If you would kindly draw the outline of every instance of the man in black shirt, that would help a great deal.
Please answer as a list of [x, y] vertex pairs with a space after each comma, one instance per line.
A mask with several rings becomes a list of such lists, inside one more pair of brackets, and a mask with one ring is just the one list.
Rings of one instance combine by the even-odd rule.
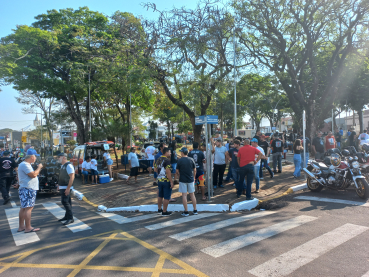
[[349, 145], [352, 146], [356, 147], [356, 142], [355, 144], [356, 140], [355, 142], [356, 137], [356, 133], [353, 128], [351, 131], [351, 133], [349, 137]]
[[206, 200], [205, 194], [204, 173], [203, 164], [205, 161], [205, 156], [203, 152], [199, 150], [198, 149], [199, 145], [196, 141], [193, 144], [193, 149], [188, 155], [191, 159], [192, 157], [195, 162], [196, 166], [196, 173], [195, 182], [198, 187], [201, 191], [202, 196], [202, 200]]
[[261, 139], [260, 141], [261, 133], [260, 131], [257, 131], [255, 136], [252, 138], [256, 138], [258, 140], [258, 144], [260, 144]]
[[324, 145], [324, 141], [322, 137], [322, 132], [320, 131], [318, 131], [317, 136], [313, 140], [312, 146], [313, 152], [315, 156], [315, 159], [318, 159], [323, 160], [324, 158], [324, 151], [325, 153]]
[[[171, 212], [168, 212], [167, 209], [171, 195], [172, 189], [174, 185], [171, 174], [172, 168], [170, 161], [171, 151], [166, 146], [163, 150], [162, 156], [158, 158], [155, 162], [155, 172], [159, 175], [157, 176], [158, 182], [158, 213], [161, 213], [162, 216], [167, 216], [171, 215]], [[162, 207], [163, 204], [163, 209]]]
[[2, 194], [2, 196], [4, 200], [3, 205], [7, 204], [10, 200], [9, 192], [10, 188], [12, 182], [14, 177], [13, 175], [13, 171], [16, 170], [17, 171], [18, 166], [14, 159], [9, 157], [10, 156], [10, 152], [9, 151], [5, 151], [2, 158], [0, 158], [0, 190]]
[[341, 149], [341, 140], [342, 136], [339, 130], [337, 129], [339, 128], [336, 128], [335, 139], [337, 144], [337, 148], [340, 149]]
[[[263, 170], [262, 172], [263, 164], [267, 170], [270, 174], [271, 179], [272, 178], [274, 177], [274, 173], [273, 172], [269, 166], [268, 164], [268, 160], [266, 159], [261, 159], [260, 164], [260, 169], [259, 173], [260, 179], [263, 179]], [[266, 138], [265, 135], [262, 135], [260, 138], [261, 140], [259, 144], [260, 147], [263, 148], [266, 157], [270, 156], [269, 155], [269, 145], [267, 141], [264, 139]]]
[[181, 154], [181, 158], [180, 158], [177, 163], [176, 176], [180, 175], [179, 176], [179, 192], [182, 193], [182, 197], [184, 209], [184, 212], [180, 215], [185, 216], [189, 216], [187, 204], [187, 192], [190, 195], [193, 206], [193, 215], [197, 215], [196, 203], [196, 199], [194, 194], [195, 190], [195, 186], [194, 184], [196, 173], [196, 165], [194, 159], [187, 156], [188, 154], [188, 150], [185, 146], [180, 150]]
[[276, 169], [278, 164], [278, 173], [281, 173], [282, 171], [282, 154], [284, 150], [283, 143], [283, 141], [279, 139], [279, 134], [275, 132], [273, 140], [271, 145], [273, 153], [273, 169], [274, 173], [277, 173]]
[[[245, 196], [246, 194], [246, 183], [245, 179], [240, 181], [239, 165], [237, 160], [238, 152], [241, 147], [241, 144], [239, 140], [234, 140], [233, 149], [232, 147], [229, 151], [230, 170], [232, 170], [232, 175], [234, 179], [234, 186], [237, 188], [243, 187], [243, 190], [242, 192]], [[243, 182], [243, 184], [240, 184], [240, 182]], [[240, 197], [240, 195], [237, 196]]]

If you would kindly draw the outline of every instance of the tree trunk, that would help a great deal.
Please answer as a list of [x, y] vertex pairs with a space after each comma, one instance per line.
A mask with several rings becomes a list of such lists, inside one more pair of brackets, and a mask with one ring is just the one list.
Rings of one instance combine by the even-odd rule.
[[355, 110], [353, 110], [353, 120], [352, 127], [350, 128], [355, 128], [355, 120], [356, 122], [355, 114]]
[[221, 104], [221, 120], [220, 118], [221, 122], [220, 121], [221, 129], [221, 136], [223, 139], [223, 133], [224, 129], [223, 122], [223, 104]]
[[194, 141], [199, 143], [200, 146], [201, 144], [201, 133], [203, 125], [196, 125], [195, 122], [195, 116], [190, 116], [190, 120], [192, 125], [194, 140]]
[[363, 114], [361, 109], [359, 110], [357, 110], [358, 115], [359, 119], [360, 131], [360, 133], [363, 133]]

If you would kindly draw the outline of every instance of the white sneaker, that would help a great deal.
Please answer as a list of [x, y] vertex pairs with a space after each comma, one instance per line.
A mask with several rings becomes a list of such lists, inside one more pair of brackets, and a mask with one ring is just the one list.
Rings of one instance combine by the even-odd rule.
[[154, 176], [154, 174], [149, 174], [149, 176]]
[[113, 178], [110, 178], [110, 182], [114, 180]]

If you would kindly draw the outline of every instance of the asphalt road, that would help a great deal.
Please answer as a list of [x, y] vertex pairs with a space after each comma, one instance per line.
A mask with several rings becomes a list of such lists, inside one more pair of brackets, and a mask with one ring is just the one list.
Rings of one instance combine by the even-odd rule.
[[[13, 235], [11, 229], [18, 218], [12, 218], [19, 207], [0, 206], [0, 276], [23, 276], [167, 276], [364, 276], [369, 270], [369, 203], [360, 206], [344, 203], [331, 203], [330, 199], [349, 200], [364, 203], [356, 196], [354, 191], [340, 192], [324, 190], [320, 193], [301, 192], [284, 198], [288, 205], [278, 210], [192, 215], [183, 219], [178, 212], [169, 217], [163, 217], [152, 214], [98, 214], [92, 207], [81, 201], [73, 200], [74, 216], [82, 222], [68, 228], [57, 222], [56, 215], [60, 214], [62, 206], [58, 196], [39, 195], [33, 212], [32, 225], [42, 230], [28, 237]], [[300, 196], [329, 198], [322, 201], [295, 199]], [[20, 205], [16, 195], [13, 190], [13, 199], [16, 205]]]

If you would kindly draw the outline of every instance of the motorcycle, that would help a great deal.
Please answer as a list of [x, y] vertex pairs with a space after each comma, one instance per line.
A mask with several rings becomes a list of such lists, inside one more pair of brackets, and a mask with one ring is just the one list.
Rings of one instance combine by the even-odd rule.
[[366, 179], [369, 184], [369, 144], [365, 144], [363, 145], [362, 146], [362, 151], [364, 152], [358, 153], [358, 160], [359, 161], [361, 170]]
[[[58, 182], [60, 169], [60, 165], [57, 161], [52, 158], [48, 158], [46, 162], [45, 167], [42, 168], [39, 175], [38, 174], [39, 184], [39, 192], [42, 193], [57, 193], [58, 191]], [[36, 168], [37, 168], [37, 164], [32, 165]]]
[[[355, 186], [356, 192], [359, 197], [363, 199], [369, 199], [369, 186], [365, 177], [360, 170], [360, 164], [357, 156], [351, 157], [350, 151], [346, 149], [341, 152], [337, 149], [331, 149], [326, 153], [327, 157], [322, 161], [309, 160], [307, 167], [302, 169], [308, 175], [307, 180], [307, 185], [310, 190], [314, 192], [319, 192], [325, 187], [333, 189], [346, 189], [351, 185]], [[342, 162], [341, 158], [345, 158]]]

